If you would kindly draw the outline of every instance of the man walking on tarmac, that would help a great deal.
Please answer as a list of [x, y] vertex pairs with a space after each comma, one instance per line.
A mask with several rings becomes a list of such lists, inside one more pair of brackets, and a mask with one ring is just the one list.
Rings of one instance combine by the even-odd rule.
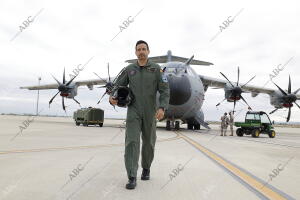
[[226, 133], [229, 122], [229, 120], [227, 116], [227, 115], [226, 111], [223, 116], [221, 118], [221, 135], [219, 136], [226, 136]]
[[230, 111], [232, 112], [229, 112], [229, 124], [231, 133], [230, 136], [233, 136], [233, 131], [234, 117], [234, 111]]
[[[136, 63], [130, 64], [121, 71], [120, 76], [114, 81], [117, 86], [127, 86], [129, 83], [129, 88], [131, 89], [135, 99], [128, 107], [126, 121], [125, 144], [125, 154], [124, 156], [128, 179], [126, 186], [127, 189], [134, 189], [136, 186], [136, 180], [138, 167], [138, 163], [140, 151], [140, 134], [142, 131], [142, 141], [141, 164], [143, 169], [141, 177], [142, 180], [150, 180], [150, 169], [154, 156], [154, 150], [156, 139], [156, 119], [160, 120], [163, 119], [165, 110], [168, 107], [170, 94], [167, 78], [163, 73], [159, 65], [148, 60], [149, 49], [148, 44], [144, 41], [141, 40], [136, 43], [135, 49], [135, 53], [138, 59]], [[117, 103], [117, 99], [113, 99], [110, 95], [109, 102], [115, 106]], [[159, 99], [159, 105], [156, 105], [156, 98], [157, 90], [160, 94]]]

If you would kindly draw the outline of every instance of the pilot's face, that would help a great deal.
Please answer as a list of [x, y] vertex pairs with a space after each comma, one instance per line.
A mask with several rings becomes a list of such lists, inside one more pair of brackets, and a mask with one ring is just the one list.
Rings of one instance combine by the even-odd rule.
[[135, 53], [139, 60], [146, 60], [148, 58], [148, 54], [151, 52], [147, 49], [147, 45], [143, 43], [136, 46], [136, 51]]

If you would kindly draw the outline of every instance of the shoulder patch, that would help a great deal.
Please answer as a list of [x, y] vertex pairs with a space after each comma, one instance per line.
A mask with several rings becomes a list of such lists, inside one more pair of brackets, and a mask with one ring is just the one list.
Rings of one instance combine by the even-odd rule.
[[166, 83], [168, 82], [167, 75], [166, 74], [162, 74], [162, 81]]

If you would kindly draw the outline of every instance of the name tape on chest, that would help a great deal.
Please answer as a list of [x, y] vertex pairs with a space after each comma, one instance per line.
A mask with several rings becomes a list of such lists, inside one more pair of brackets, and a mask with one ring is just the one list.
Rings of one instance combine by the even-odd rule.
[[151, 68], [147, 68], [147, 71], [152, 72], [156, 72], [157, 70], [157, 68], [153, 68], [149, 67]]

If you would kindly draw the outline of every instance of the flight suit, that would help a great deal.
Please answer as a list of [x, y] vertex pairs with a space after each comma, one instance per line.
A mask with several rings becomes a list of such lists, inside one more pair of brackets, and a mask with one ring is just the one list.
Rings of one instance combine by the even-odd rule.
[[231, 134], [230, 136], [233, 136], [233, 130], [234, 118], [233, 114], [230, 114], [229, 117], [229, 123]]
[[226, 133], [229, 121], [228, 117], [225, 115], [221, 117], [221, 136], [224, 136], [222, 135], [226, 136]]
[[[119, 86], [127, 86], [128, 84], [135, 98], [133, 102], [128, 107], [126, 121], [125, 144], [125, 152], [124, 159], [128, 177], [137, 177], [138, 164], [140, 149], [140, 134], [142, 131], [142, 159], [141, 161], [142, 167], [149, 170], [154, 157], [154, 150], [156, 139], [156, 119], [155, 117], [156, 111], [159, 107], [166, 110], [168, 106], [170, 97], [169, 86], [166, 75], [164, 75], [159, 65], [148, 60], [147, 64], [141, 68], [137, 63], [130, 64], [122, 70], [114, 83]], [[159, 101], [159, 105], [156, 105], [156, 95], [158, 90], [160, 94]]]

